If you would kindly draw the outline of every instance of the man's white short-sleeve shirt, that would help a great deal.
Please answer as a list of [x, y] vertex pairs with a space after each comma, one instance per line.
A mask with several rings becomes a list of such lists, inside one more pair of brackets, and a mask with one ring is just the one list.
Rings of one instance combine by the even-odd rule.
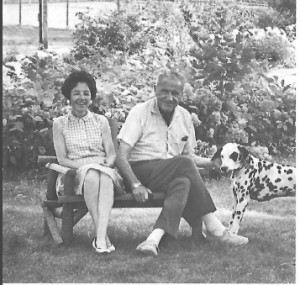
[[188, 111], [180, 106], [175, 107], [174, 114], [170, 125], [168, 126], [159, 111], [156, 98], [154, 98], [142, 103], [138, 104], [132, 108], [124, 124], [123, 125], [117, 138], [130, 145], [132, 149], [129, 157], [129, 161], [136, 161], [160, 159], [166, 159], [181, 155], [188, 155], [194, 152], [196, 145], [195, 131], [193, 125], [191, 116]]

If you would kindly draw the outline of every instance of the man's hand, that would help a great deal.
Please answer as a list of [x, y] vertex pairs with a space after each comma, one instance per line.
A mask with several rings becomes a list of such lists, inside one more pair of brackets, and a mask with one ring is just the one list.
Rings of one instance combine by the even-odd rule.
[[134, 189], [133, 190], [132, 192], [134, 197], [137, 202], [141, 202], [143, 203], [147, 201], [149, 197], [148, 193], [152, 193], [150, 189], [147, 188], [142, 185], [140, 185], [140, 186]]

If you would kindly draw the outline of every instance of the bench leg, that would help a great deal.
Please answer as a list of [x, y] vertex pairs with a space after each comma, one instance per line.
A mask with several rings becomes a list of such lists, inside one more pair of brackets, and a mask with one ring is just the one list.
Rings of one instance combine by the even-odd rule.
[[71, 243], [73, 236], [73, 221], [74, 217], [73, 208], [72, 204], [68, 203], [64, 203], [63, 207], [62, 216], [62, 228], [61, 233], [63, 241], [65, 245], [69, 245]]
[[44, 221], [43, 234], [45, 236], [50, 236], [51, 234], [50, 230], [47, 223], [46, 219], [44, 217]]
[[[63, 242], [63, 240], [60, 234], [60, 232], [55, 218], [52, 211], [46, 207], [42, 206], [43, 210], [46, 224], [47, 224], [47, 227], [51, 234], [55, 243], [58, 244], [64, 243]], [[44, 230], [45, 228], [45, 222], [44, 224]]]

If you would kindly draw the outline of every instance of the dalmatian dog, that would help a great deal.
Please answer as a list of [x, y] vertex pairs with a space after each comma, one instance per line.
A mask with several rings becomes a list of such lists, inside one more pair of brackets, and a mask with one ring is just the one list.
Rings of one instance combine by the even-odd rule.
[[296, 168], [289, 166], [271, 162], [261, 159], [255, 157], [244, 147], [235, 143], [227, 143], [215, 153], [211, 160], [220, 166], [221, 173], [231, 171], [232, 173], [230, 178], [231, 180], [234, 204], [233, 208], [232, 218], [230, 222], [228, 230], [233, 233], [238, 233], [239, 227], [248, 203], [250, 199], [261, 202], [270, 200], [277, 197], [295, 196], [296, 188]]

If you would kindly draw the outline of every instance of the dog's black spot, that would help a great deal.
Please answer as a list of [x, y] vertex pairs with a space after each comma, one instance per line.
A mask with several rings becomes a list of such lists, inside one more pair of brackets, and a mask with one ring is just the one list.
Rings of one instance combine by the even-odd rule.
[[279, 179], [278, 177], [275, 181], [275, 183], [277, 183], [281, 181], [280, 177]]
[[272, 185], [274, 184], [270, 182], [270, 183], [267, 184], [267, 188], [268, 187], [270, 191], [273, 191], [278, 188], [277, 187], [276, 185]]
[[279, 164], [277, 167], [277, 169], [281, 169], [282, 168]]
[[233, 188], [233, 192], [235, 199], [237, 197], [236, 190], [237, 189]]
[[265, 181], [266, 180], [268, 176], [266, 174], [262, 179], [262, 181]]
[[293, 180], [293, 177], [289, 177], [288, 180], [291, 181]]
[[255, 186], [257, 191], [260, 191], [264, 189], [265, 188], [263, 183], [261, 183], [259, 177], [257, 177], [255, 181]]
[[262, 173], [261, 172], [263, 168], [262, 164], [260, 161], [258, 164], [258, 173]]
[[274, 165], [274, 163], [267, 163], [265, 167], [266, 171], [267, 170], [271, 169]]
[[258, 194], [260, 192], [256, 191], [252, 191], [251, 193], [250, 191], [250, 198], [254, 200], [257, 200]]
[[237, 152], [233, 152], [229, 157], [231, 159], [235, 162], [236, 162], [238, 157], [238, 153]]
[[246, 180], [245, 179], [244, 185], [247, 185], [248, 181]]
[[282, 187], [278, 188], [282, 191], [284, 191], [284, 192], [288, 190], [290, 188], [287, 186]]
[[282, 171], [278, 170], [278, 174], [281, 174], [281, 172]]
[[293, 170], [292, 169], [288, 169], [286, 173], [288, 174], [292, 174], [293, 172]]

